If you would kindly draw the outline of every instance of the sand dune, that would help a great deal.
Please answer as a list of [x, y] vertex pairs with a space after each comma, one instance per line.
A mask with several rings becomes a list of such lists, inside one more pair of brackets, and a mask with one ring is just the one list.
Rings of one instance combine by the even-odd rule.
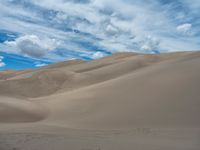
[[43, 107], [42, 106], [26, 100], [19, 99], [13, 98], [1, 97], [0, 102], [0, 122], [6, 123], [11, 122], [9, 123], [24, 122], [33, 122], [38, 121], [44, 119], [47, 114], [48, 111]]
[[[199, 118], [200, 112], [200, 64], [200, 52], [184, 52], [182, 53], [176, 53], [156, 55], [150, 55], [131, 53], [121, 53], [92, 61], [85, 61], [75, 60], [51, 65], [35, 70], [13, 71], [12, 70], [0, 72], [0, 148], [3, 150], [17, 149], [22, 150], [29, 149], [33, 150], [48, 149], [62, 150], [67, 149], [97, 150], [101, 149], [116, 150], [130, 150], [134, 149], [143, 150], [153, 150], [157, 149], [168, 150], [200, 150], [200, 122]], [[51, 144], [44, 143], [48, 140]], [[26, 137], [30, 138], [29, 142]]]

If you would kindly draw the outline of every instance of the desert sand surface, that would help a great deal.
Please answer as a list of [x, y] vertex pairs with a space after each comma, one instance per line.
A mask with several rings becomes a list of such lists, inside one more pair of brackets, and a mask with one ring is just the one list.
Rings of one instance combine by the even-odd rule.
[[70, 61], [62, 62], [33, 70], [6, 70], [0, 72], [0, 150], [200, 150], [200, 52], [179, 52], [153, 55], [149, 54], [125, 53], [118, 53], [114, 55], [91, 61], [74, 60]]

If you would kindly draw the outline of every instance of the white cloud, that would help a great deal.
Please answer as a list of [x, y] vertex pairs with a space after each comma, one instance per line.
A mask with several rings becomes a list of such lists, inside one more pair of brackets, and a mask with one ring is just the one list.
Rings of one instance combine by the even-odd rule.
[[119, 33], [119, 30], [115, 27], [113, 25], [109, 24], [106, 28], [107, 29], [105, 29], [107, 34], [110, 35], [115, 35]]
[[43, 67], [49, 64], [39, 61], [35, 61], [34, 63], [35, 67]]
[[48, 65], [44, 63], [39, 63], [34, 66], [36, 67], [42, 67]]
[[105, 56], [106, 55], [99, 51], [97, 52], [95, 52], [92, 56], [93, 59], [101, 58]]
[[159, 45], [160, 43], [158, 39], [157, 41], [157, 39], [150, 36], [148, 36], [143, 40], [142, 44], [141, 49], [147, 52], [150, 51], [154, 50], [158, 50], [159, 49]]
[[[6, 42], [7, 45], [0, 43], [0, 51], [4, 51], [20, 53], [33, 57], [42, 57], [59, 60], [69, 57], [76, 57], [80, 58], [80, 54], [94, 58], [100, 57], [101, 53], [93, 54], [94, 49], [90, 50], [94, 47], [111, 52], [124, 51], [150, 52], [154, 50], [162, 51], [164, 48], [165, 51], [174, 51], [186, 49], [185, 44], [188, 50], [193, 49], [199, 49], [199, 38], [193, 37], [194, 33], [199, 33], [200, 31], [197, 26], [200, 22], [198, 18], [200, 13], [199, 0], [166, 1], [158, 0], [153, 1], [149, 0], [63, 0], [13, 0], [16, 4], [11, 4], [4, 0], [0, 2], [0, 28], [19, 33], [19, 35], [27, 35], [18, 38], [13, 42]], [[52, 50], [59, 48], [63, 49], [64, 55], [56, 53], [52, 54]], [[62, 41], [62, 43], [59, 47], [58, 41]], [[152, 35], [149, 37], [145, 36], [147, 35]], [[186, 22], [185, 25], [181, 23]]]
[[0, 62], [0, 67], [4, 67], [5, 65], [5, 63], [4, 62]]
[[176, 27], [178, 28], [176, 28], [177, 32], [178, 32], [182, 34], [187, 35], [191, 33], [192, 25], [193, 24], [187, 23], [183, 24], [182, 24]]
[[4, 57], [2, 56], [0, 56], [0, 67], [4, 67], [6, 65], [3, 61]]
[[44, 38], [42, 39], [35, 35], [26, 35], [18, 38], [14, 41], [6, 41], [5, 43], [10, 46], [13, 47], [15, 47], [19, 49], [21, 53], [22, 53], [31, 57], [41, 58], [42, 57], [46, 55], [49, 51], [53, 50], [59, 46], [60, 42], [54, 39], [46, 38]]

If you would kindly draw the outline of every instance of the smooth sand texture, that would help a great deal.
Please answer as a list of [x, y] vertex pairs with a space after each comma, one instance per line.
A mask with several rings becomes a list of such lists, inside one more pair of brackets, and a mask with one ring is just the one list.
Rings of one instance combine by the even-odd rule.
[[13, 71], [12, 70], [0, 72], [0, 150], [108, 150], [200, 150], [200, 144], [200, 52], [184, 52], [182, 53], [176, 53], [156, 55], [149, 55], [130, 53], [119, 53], [115, 55], [92, 61], [85, 61], [75, 60], [67, 62], [63, 62], [45, 67], [35, 70]]

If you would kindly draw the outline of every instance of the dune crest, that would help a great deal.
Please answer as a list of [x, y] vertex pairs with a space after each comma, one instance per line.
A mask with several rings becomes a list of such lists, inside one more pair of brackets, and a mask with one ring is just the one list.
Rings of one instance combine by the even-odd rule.
[[[5, 71], [0, 71], [0, 134], [0, 149], [5, 150], [12, 150], [16, 145], [20, 145], [22, 150], [28, 149], [33, 150], [48, 149], [50, 145], [57, 150], [74, 149], [97, 150], [101, 149], [116, 150], [129, 150], [133, 149], [144, 150], [166, 149], [175, 150], [199, 150], [200, 124], [199, 116], [200, 112], [199, 105], [200, 107], [200, 52], [184, 52], [180, 53], [176, 53], [153, 55], [130, 53], [121, 53], [91, 61], [85, 61], [75, 60], [67, 62], [63, 62], [43, 67], [35, 70]], [[7, 148], [6, 141], [10, 144], [11, 148]], [[30, 141], [26, 141], [27, 137], [33, 137]], [[17, 142], [17, 139], [25, 141], [24, 143]], [[45, 141], [51, 141], [49, 145], [45, 144]], [[23, 132], [23, 136], [19, 134]], [[39, 136], [41, 140], [37, 139]]]

